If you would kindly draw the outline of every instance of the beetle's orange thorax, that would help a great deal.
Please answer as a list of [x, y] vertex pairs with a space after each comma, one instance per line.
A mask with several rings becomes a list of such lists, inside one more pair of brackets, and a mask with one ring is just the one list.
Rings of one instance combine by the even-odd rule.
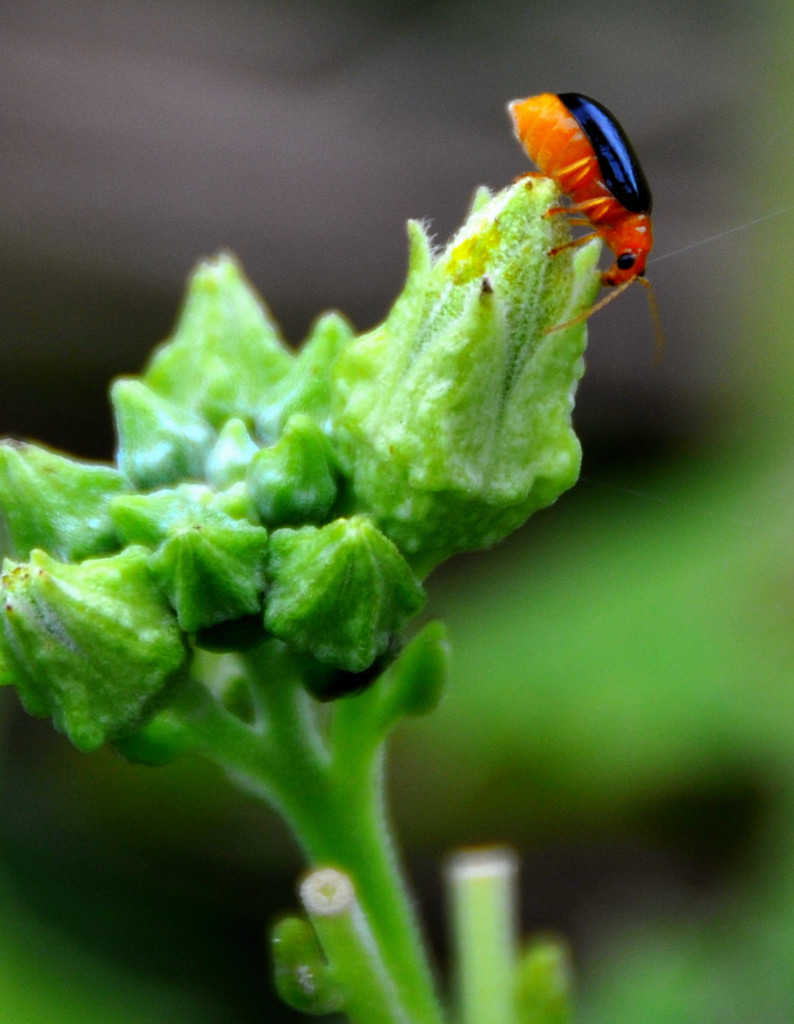
[[644, 274], [648, 255], [653, 245], [653, 235], [651, 218], [647, 213], [626, 214], [612, 224], [600, 225], [592, 218], [598, 234], [602, 237], [606, 245], [620, 258], [624, 260], [632, 254], [635, 258], [632, 266], [622, 270], [617, 261], [602, 275], [602, 284], [610, 286], [618, 285]]

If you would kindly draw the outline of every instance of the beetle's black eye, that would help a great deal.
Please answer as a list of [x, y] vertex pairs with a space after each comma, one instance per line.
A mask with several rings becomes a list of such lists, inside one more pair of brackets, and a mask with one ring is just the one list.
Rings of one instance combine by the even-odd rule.
[[621, 270], [627, 270], [631, 269], [636, 261], [636, 256], [631, 253], [623, 253], [618, 256], [616, 263], [617, 267]]

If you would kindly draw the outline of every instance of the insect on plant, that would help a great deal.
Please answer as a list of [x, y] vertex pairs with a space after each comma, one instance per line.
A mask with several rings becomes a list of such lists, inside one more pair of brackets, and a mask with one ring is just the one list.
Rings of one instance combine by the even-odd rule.
[[[597, 236], [615, 253], [615, 262], [601, 277], [602, 285], [616, 289], [589, 310], [584, 319], [619, 295], [636, 280], [646, 286], [659, 340], [661, 333], [651, 287], [644, 277], [647, 259], [653, 245], [651, 213], [652, 199], [648, 184], [637, 157], [624, 131], [612, 113], [600, 103], [579, 93], [545, 94], [513, 101], [508, 106], [517, 137], [542, 174], [552, 179], [571, 201], [571, 205], [552, 208], [548, 214], [580, 214], [571, 218], [572, 225], [592, 227], [591, 233], [551, 250], [552, 255]], [[557, 330], [576, 322], [578, 318], [553, 328]]]

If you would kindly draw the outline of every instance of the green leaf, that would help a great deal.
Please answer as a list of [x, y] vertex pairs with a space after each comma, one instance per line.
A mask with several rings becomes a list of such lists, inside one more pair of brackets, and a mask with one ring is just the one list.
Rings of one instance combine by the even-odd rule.
[[32, 553], [29, 563], [5, 563], [0, 583], [4, 608], [0, 622], [0, 656], [12, 672], [23, 702], [31, 713], [41, 716], [51, 715], [57, 728], [67, 733], [75, 746], [88, 751], [137, 728], [154, 711], [168, 689], [181, 677], [186, 662], [186, 649], [176, 620], [149, 573], [147, 550], [135, 546], [113, 556], [88, 560], [76, 565], [59, 563], [40, 550]]
[[109, 515], [108, 506], [114, 496], [129, 490], [130, 484], [124, 475], [112, 467], [82, 462], [34, 445], [10, 441], [0, 442], [0, 516], [4, 522], [11, 554], [18, 559], [26, 559], [33, 548], [40, 548], [65, 561], [76, 560], [113, 551], [119, 547], [119, 538]]
[[272, 533], [264, 626], [297, 652], [310, 654], [319, 661], [354, 673], [364, 670], [389, 647], [390, 639], [424, 603], [425, 593], [397, 549], [365, 516], [338, 520], [321, 528], [281, 529]]
[[223, 254], [198, 266], [191, 279], [180, 318], [172, 338], [156, 350], [143, 376], [143, 381], [156, 392], [170, 401], [201, 416], [218, 430], [232, 416], [252, 424], [257, 409], [267, 397], [271, 388], [289, 370], [293, 357], [282, 341], [274, 322], [233, 258]]

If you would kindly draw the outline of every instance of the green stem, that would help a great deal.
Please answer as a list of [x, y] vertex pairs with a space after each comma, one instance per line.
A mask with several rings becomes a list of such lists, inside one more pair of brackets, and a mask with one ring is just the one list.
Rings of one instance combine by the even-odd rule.
[[516, 859], [509, 850], [494, 848], [485, 848], [480, 850], [464, 851], [453, 858], [449, 866], [448, 873], [455, 951], [457, 1002], [461, 1024], [515, 1024], [516, 916]]
[[[282, 808], [313, 866], [333, 866], [352, 878], [358, 900], [369, 921], [382, 958], [405, 1009], [407, 1019], [416, 1024], [440, 1024], [442, 1018], [420, 932], [392, 844], [384, 806], [382, 744], [338, 743], [316, 789], [309, 793], [305, 774], [292, 773], [278, 788]], [[337, 722], [336, 736], [361, 740], [367, 735], [363, 731], [356, 733], [353, 722], [347, 721], [344, 728]], [[339, 702], [334, 714], [348, 719], [358, 697]], [[293, 782], [298, 783], [290, 793], [284, 790]]]
[[409, 1020], [418, 1024], [439, 1024], [442, 1019], [433, 988], [432, 976], [425, 956], [420, 932], [392, 846], [382, 804], [380, 758], [356, 776], [342, 777], [340, 773], [332, 772], [324, 798], [310, 805], [302, 793], [299, 809], [291, 800], [288, 814], [312, 865], [337, 867], [352, 879], [359, 902], [367, 917], [394, 986], [400, 993]]
[[349, 877], [333, 868], [324, 868], [314, 872], [304, 879], [300, 889], [301, 899], [332, 972], [343, 995], [341, 1006], [352, 1024], [392, 1024], [396, 1021], [408, 1023], [397, 993], [381, 957], [367, 918], [362, 912]]
[[203, 701], [191, 718], [191, 729], [207, 755], [224, 767], [238, 782], [276, 806], [291, 826], [312, 867], [332, 867], [345, 873], [352, 881], [358, 901], [366, 917], [387, 975], [389, 991], [384, 991], [384, 1003], [396, 993], [400, 1024], [444, 1024], [418, 924], [393, 848], [384, 808], [383, 785], [383, 727], [374, 713], [378, 695], [363, 694], [334, 702], [328, 744], [320, 735], [312, 715], [313, 703], [296, 679], [267, 678], [265, 659], [252, 652], [247, 659], [252, 674], [260, 678], [254, 684], [263, 728], [258, 731], [228, 713], [213, 700]]

